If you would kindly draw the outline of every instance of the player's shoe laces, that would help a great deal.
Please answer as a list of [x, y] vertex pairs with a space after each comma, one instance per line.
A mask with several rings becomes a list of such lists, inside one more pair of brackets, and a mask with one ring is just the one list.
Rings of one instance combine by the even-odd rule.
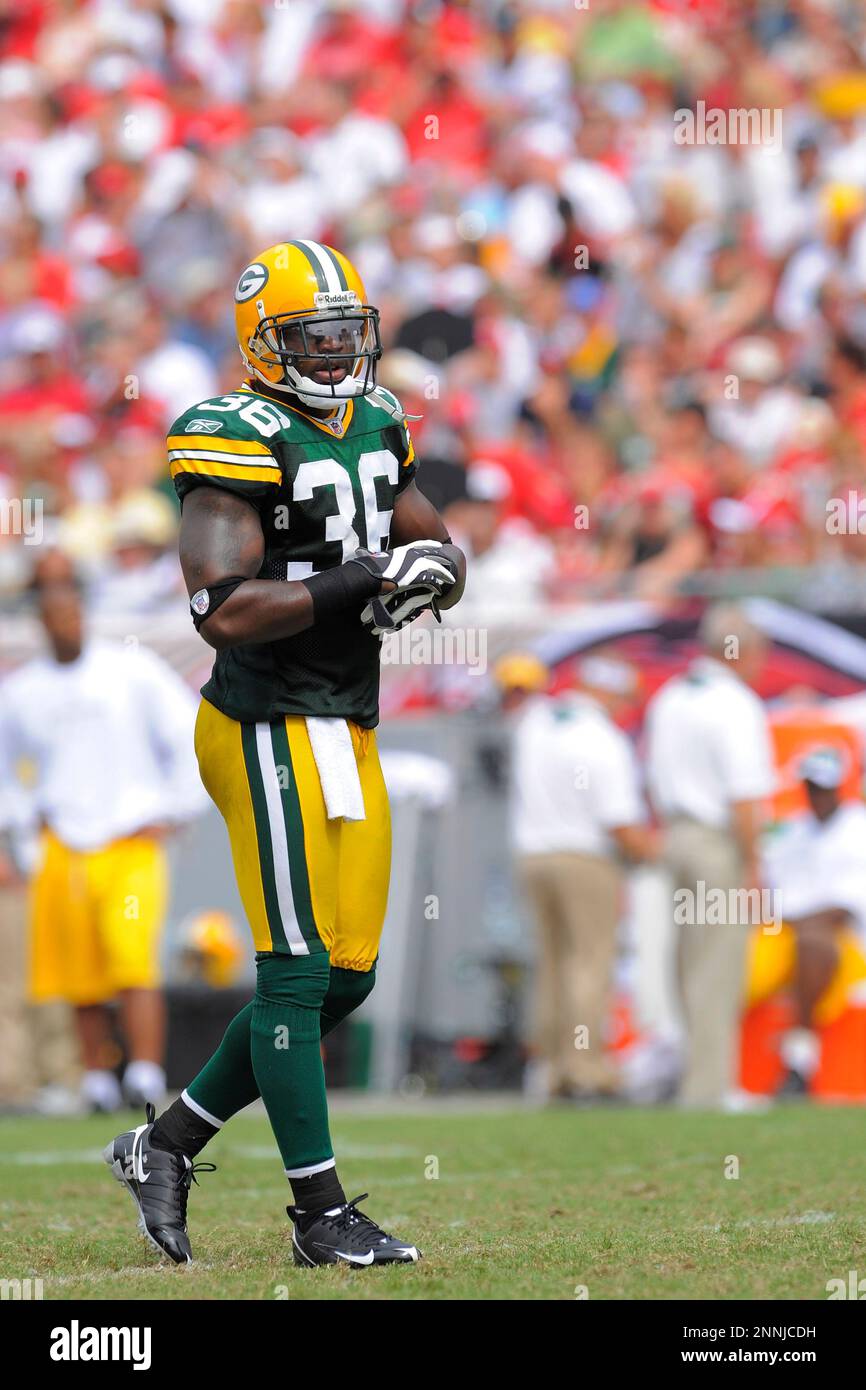
[[208, 1163], [193, 1163], [186, 1155], [153, 1147], [150, 1141], [155, 1115], [154, 1106], [147, 1104], [145, 1124], [120, 1135], [107, 1145], [102, 1154], [115, 1176], [131, 1195], [139, 1212], [139, 1228], [153, 1246], [178, 1264], [192, 1262], [192, 1253], [186, 1227], [186, 1215], [189, 1190], [197, 1172], [214, 1171], [215, 1165]]
[[309, 1224], [303, 1222], [303, 1214], [292, 1206], [286, 1208], [293, 1225], [293, 1257], [296, 1265], [311, 1266], [343, 1262], [360, 1267], [398, 1262], [418, 1262], [420, 1254], [416, 1247], [386, 1233], [374, 1221], [358, 1210], [358, 1204], [366, 1199], [369, 1194], [363, 1194], [348, 1203], [310, 1218]]

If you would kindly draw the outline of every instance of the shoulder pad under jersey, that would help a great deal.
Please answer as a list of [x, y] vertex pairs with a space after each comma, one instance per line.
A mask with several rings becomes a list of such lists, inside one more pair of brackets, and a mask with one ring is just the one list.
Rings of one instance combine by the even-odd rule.
[[378, 386], [366, 397], [370, 404], [382, 409], [401, 424], [409, 420], [419, 420], [423, 416], [407, 414], [395, 394], [383, 386]]

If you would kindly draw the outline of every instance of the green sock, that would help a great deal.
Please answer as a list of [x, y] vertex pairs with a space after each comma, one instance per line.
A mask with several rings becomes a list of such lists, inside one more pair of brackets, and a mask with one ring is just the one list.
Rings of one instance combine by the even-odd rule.
[[314, 1166], [334, 1161], [329, 1131], [324, 1073], [320, 1047], [320, 1011], [328, 988], [329, 964], [324, 952], [309, 956], [268, 955], [257, 960], [258, 982], [252, 1011], [251, 1052], [253, 1071], [288, 1175], [298, 1174]]
[[[251, 1001], [230, 1023], [218, 1048], [184, 1092], [206, 1115], [222, 1123], [260, 1097], [261, 1092], [252, 1061], [252, 1026], [255, 1001]], [[331, 966], [327, 991], [319, 1013], [319, 1038], [324, 1037], [363, 1002], [375, 985], [376, 965], [367, 973]], [[262, 1015], [262, 1026], [266, 1031], [268, 1046], [272, 1035], [266, 1030], [279, 1027], [286, 1022], [276, 1015], [272, 1018]], [[262, 1065], [266, 1065], [271, 1056], [269, 1046], [262, 1051]], [[310, 1019], [304, 1013], [302, 1027], [307, 1028]]]
[[218, 1048], [187, 1088], [185, 1094], [210, 1116], [223, 1122], [258, 1098], [260, 1093], [252, 1066], [250, 1034], [254, 1004], [252, 1000], [229, 1024]]
[[323, 1038], [340, 1022], [359, 1006], [374, 988], [376, 969], [375, 963], [369, 972], [362, 972], [331, 966], [329, 985], [320, 1013], [320, 1034]]

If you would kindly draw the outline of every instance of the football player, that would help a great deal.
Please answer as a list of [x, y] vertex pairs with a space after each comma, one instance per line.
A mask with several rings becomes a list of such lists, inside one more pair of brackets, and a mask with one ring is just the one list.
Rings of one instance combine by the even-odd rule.
[[200, 1151], [233, 1114], [262, 1096], [292, 1190], [293, 1258], [298, 1265], [415, 1262], [417, 1247], [382, 1230], [341, 1188], [329, 1132], [320, 1040], [366, 998], [373, 986], [389, 881], [390, 831], [388, 802], [376, 748], [380, 638], [428, 608], [450, 607], [462, 594], [465, 563], [434, 508], [415, 485], [417, 464], [405, 414], [395, 396], [376, 383], [376, 365], [381, 353], [378, 310], [368, 304], [359, 274], [343, 254], [314, 241], [291, 241], [268, 248], [243, 270], [235, 291], [237, 338], [248, 376], [236, 392], [197, 404], [174, 422], [168, 440], [170, 469], [182, 508], [180, 548], [194, 624], [218, 655], [197, 717], [196, 748], [203, 782], [226, 821], [237, 879], [256, 948], [257, 986], [252, 1002], [231, 1022], [219, 1048], [172, 1106], [106, 1146], [105, 1159], [139, 1206], [140, 1225], [153, 1244], [179, 1263], [191, 1260], [185, 1205]]

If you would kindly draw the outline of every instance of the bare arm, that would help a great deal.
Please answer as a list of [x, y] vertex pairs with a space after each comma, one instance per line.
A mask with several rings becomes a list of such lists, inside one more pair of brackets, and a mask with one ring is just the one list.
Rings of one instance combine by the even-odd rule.
[[439, 513], [429, 500], [419, 491], [413, 480], [397, 497], [394, 508], [390, 543], [393, 547], [424, 539], [445, 541], [443, 549], [456, 563], [458, 570], [458, 581], [446, 597], [440, 601], [439, 608], [444, 609], [454, 606], [463, 594], [466, 575], [466, 560], [462, 550], [450, 543], [447, 529]]
[[180, 560], [189, 595], [232, 577], [248, 577], [200, 627], [201, 636], [217, 650], [239, 645], [268, 642], [296, 634], [313, 624], [313, 602], [308, 588], [299, 581], [280, 582], [256, 579], [264, 558], [265, 541], [258, 512], [243, 499], [213, 487], [199, 487], [184, 499], [180, 531]]
[[[203, 637], [216, 650], [281, 640], [311, 627], [315, 621], [313, 598], [304, 581], [276, 581], [256, 578], [264, 558], [265, 544], [259, 514], [247, 501], [213, 487], [200, 487], [184, 499], [180, 532], [180, 559], [189, 595], [241, 575], [247, 577], [198, 629]], [[396, 500], [394, 520], [398, 537], [392, 544], [405, 544], [414, 539], [445, 539], [448, 535], [435, 509], [411, 486]], [[447, 546], [458, 564], [461, 579], [442, 606], [451, 606], [461, 594], [466, 562], [457, 547]], [[384, 581], [379, 592], [390, 592], [394, 587], [392, 581]], [[414, 491], [415, 502], [400, 505]]]
[[756, 886], [760, 880], [760, 869], [758, 843], [758, 837], [762, 826], [763, 808], [760, 800], [742, 800], [731, 804], [732, 829], [742, 857], [744, 874], [747, 884]]
[[826, 937], [846, 929], [852, 925], [852, 915], [844, 908], [831, 908], [796, 919], [787, 919], [789, 924], [799, 936], [807, 936]]
[[652, 862], [660, 857], [661, 849], [658, 833], [650, 826], [641, 824], [611, 827], [608, 832], [617, 845], [622, 855], [627, 859], [634, 862]]

